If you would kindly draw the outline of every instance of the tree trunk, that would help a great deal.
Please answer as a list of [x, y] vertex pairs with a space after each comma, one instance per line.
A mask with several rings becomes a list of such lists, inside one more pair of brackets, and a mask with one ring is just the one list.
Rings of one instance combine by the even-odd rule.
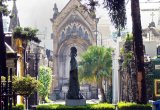
[[137, 77], [136, 70], [135, 59], [133, 58], [130, 63], [131, 75], [131, 85], [132, 99], [131, 98], [132, 102], [136, 102], [138, 98], [138, 92], [137, 85], [138, 87], [137, 82]]
[[[2, 76], [7, 76], [6, 69], [6, 53], [5, 40], [4, 41], [5, 37], [3, 29], [3, 23], [2, 12], [0, 12], [0, 61], [1, 59], [0, 64], [0, 72], [1, 76], [4, 75]], [[2, 5], [2, 1], [1, 0], [0, 5]]]
[[108, 78], [107, 81], [107, 90], [106, 97], [107, 103], [112, 103], [112, 82], [110, 78]]
[[132, 22], [133, 26], [132, 28], [133, 38], [135, 51], [137, 66], [138, 75], [137, 73], [138, 87], [138, 96], [139, 94], [138, 102], [141, 103], [145, 104], [147, 103], [146, 96], [146, 85], [145, 78], [144, 61], [143, 44], [142, 33], [141, 22], [140, 15], [140, 11], [139, 0], [131, 0], [131, 6]]
[[42, 105], [45, 101], [45, 96], [42, 97], [42, 103], [41, 101]]
[[[7, 83], [6, 84], [5, 91], [6, 95], [8, 93], [7, 89], [8, 91], [7, 85], [8, 87], [8, 73], [6, 67], [6, 54], [5, 39], [4, 41], [5, 37], [3, 29], [3, 24], [2, 11], [0, 11], [0, 79], [1, 77], [1, 76], [5, 76], [6, 78]], [[8, 110], [8, 97], [5, 97], [3, 101], [4, 101], [4, 108], [7, 110]], [[0, 82], [0, 91], [2, 91], [1, 88], [1, 79]], [[2, 1], [0, 1], [0, 6], [2, 6]], [[2, 105], [0, 104], [0, 108], [2, 108]], [[2, 101], [2, 99], [0, 99], [0, 103]]]
[[26, 110], [28, 110], [28, 96], [26, 96], [25, 99], [26, 103], [25, 101], [26, 106]]
[[103, 80], [101, 78], [99, 85], [101, 96], [101, 101], [102, 103], [107, 101], [106, 98], [104, 91], [103, 85], [102, 84]]
[[26, 76], [27, 74], [26, 70], [27, 72], [26, 60], [27, 56], [26, 51], [28, 44], [27, 40], [22, 40], [22, 45], [24, 49], [23, 50], [23, 59], [24, 67], [23, 76]]

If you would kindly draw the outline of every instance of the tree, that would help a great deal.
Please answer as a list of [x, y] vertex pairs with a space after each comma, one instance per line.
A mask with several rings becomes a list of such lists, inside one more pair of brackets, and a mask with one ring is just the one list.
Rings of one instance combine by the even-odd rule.
[[[7, 95], [8, 93], [8, 73], [6, 67], [6, 52], [5, 41], [5, 37], [3, 27], [3, 16], [7, 16], [9, 14], [9, 10], [8, 12], [7, 7], [4, 2], [8, 0], [0, 0], [0, 52], [1, 50], [0, 55], [0, 61], [1, 59], [0, 64], [0, 77], [3, 76], [7, 77], [6, 78], [6, 84], [5, 91], [4, 91]], [[8, 96], [6, 97], [5, 97], [3, 101], [4, 101], [4, 109], [8, 110], [8, 106], [10, 105], [11, 107], [12, 105], [10, 102], [8, 105], [9, 100], [8, 102], [9, 96]], [[0, 82], [0, 91], [2, 91], [1, 88], [2, 87], [1, 84], [1, 79]], [[0, 108], [2, 108], [2, 104], [0, 104]], [[0, 102], [2, 102], [2, 98], [1, 97]], [[0, 94], [1, 95], [3, 95], [3, 93]]]
[[[137, 83], [139, 83], [138, 89], [139, 97], [138, 95], [139, 99], [138, 102], [141, 103], [145, 104], [147, 103], [146, 96], [146, 86], [145, 77], [144, 62], [143, 43], [142, 34], [142, 30], [140, 17], [140, 13], [139, 0], [131, 0], [131, 4], [132, 22], [132, 29], [133, 37], [134, 47], [134, 51], [136, 59], [137, 74], [137, 78], [139, 79]], [[114, 25], [116, 29], [120, 30], [125, 28], [126, 20], [126, 15], [125, 0], [104, 0], [104, 4], [106, 9], [107, 7], [111, 21]], [[91, 2], [90, 3], [89, 5], [93, 8], [91, 9], [96, 9], [92, 7], [95, 7], [97, 2], [98, 1], [92, 0], [87, 0]]]
[[13, 80], [12, 87], [13, 85], [12, 89], [13, 87], [13, 92], [14, 92], [18, 95], [20, 95], [27, 96], [27, 97], [33, 93], [34, 92], [38, 90], [38, 86], [39, 88], [40, 86], [41, 85], [39, 81], [38, 81], [34, 78], [28, 75], [25, 77], [21, 77], [13, 76]]
[[[25, 57], [22, 59], [24, 59], [23, 63], [22, 61], [20, 62], [24, 65], [24, 69], [25, 71], [24, 70], [23, 74], [21, 73], [19, 74], [22, 74], [22, 77], [25, 72], [26, 74], [25, 70], [26, 72], [25, 68], [26, 70], [26, 62], [25, 64], [26, 60], [25, 62], [26, 58], [26, 50], [28, 43], [28, 42], [33, 41], [37, 43], [39, 43], [42, 41], [37, 37], [36, 36], [36, 35], [38, 31], [37, 29], [33, 29], [29, 27], [21, 28], [23, 27], [16, 27], [13, 31], [13, 35], [14, 39], [17, 39], [18, 43], [16, 41], [18, 49], [17, 51], [21, 54], [23, 54], [20, 56]], [[18, 48], [20, 47], [21, 49]], [[20, 53], [19, 51], [20, 49]]]
[[89, 47], [85, 53], [81, 56], [81, 60], [79, 65], [80, 75], [80, 79], [83, 80], [90, 82], [97, 82], [99, 86], [101, 94], [102, 100], [101, 98], [101, 102], [106, 102], [106, 97], [104, 92], [103, 83], [104, 78], [106, 78], [110, 79], [111, 77], [112, 60], [111, 56], [112, 52], [112, 49], [110, 48], [100, 47], [94, 46], [90, 46], [92, 47]]
[[33, 93], [38, 90], [39, 87], [41, 87], [41, 83], [39, 81], [32, 77], [28, 75], [25, 77], [19, 77], [15, 76], [13, 77], [13, 81], [12, 85], [13, 91], [16, 95], [21, 95], [25, 97], [26, 101], [26, 109], [28, 110], [28, 97]]
[[136, 58], [137, 64], [137, 70], [138, 74], [137, 72], [138, 81], [139, 85], [138, 83], [139, 100], [138, 99], [139, 103], [147, 104], [145, 103], [147, 103], [146, 86], [145, 76], [144, 61], [144, 50], [143, 46], [142, 31], [141, 23], [140, 12], [139, 0], [131, 0], [131, 9], [132, 21], [133, 27], [132, 25], [132, 30], [134, 41], [133, 39], [134, 43], [134, 46]]
[[120, 88], [121, 86], [121, 101], [123, 101], [136, 102], [138, 98], [137, 80], [136, 67], [135, 63], [135, 59], [133, 47], [133, 36], [128, 34], [126, 37], [126, 39], [122, 49], [121, 50], [121, 54], [120, 58], [121, 56], [120, 62], [122, 66], [120, 68], [121, 84]]
[[0, 65], [0, 75], [7, 76], [6, 63], [6, 51], [5, 42], [4, 38], [5, 38], [3, 27], [3, 18], [1, 17], [6, 16], [9, 14], [9, 10], [8, 12], [7, 7], [4, 3], [4, 0], [1, 0], [0, 3], [0, 52], [1, 50], [0, 55], [0, 60], [1, 58]]
[[33, 29], [29, 27], [21, 28], [23, 27], [16, 27], [13, 32], [13, 37], [16, 39], [21, 39], [23, 43], [23, 47], [24, 45], [26, 47], [28, 42], [31, 41], [33, 41], [37, 43], [40, 43], [42, 41], [37, 37], [36, 36], [36, 35], [38, 31], [37, 29]]
[[52, 79], [52, 72], [51, 68], [42, 66], [40, 66], [38, 79], [42, 84], [42, 86], [40, 87], [38, 91], [40, 96], [41, 96], [41, 100], [44, 101], [45, 101], [45, 99], [48, 95], [50, 92], [51, 85]]

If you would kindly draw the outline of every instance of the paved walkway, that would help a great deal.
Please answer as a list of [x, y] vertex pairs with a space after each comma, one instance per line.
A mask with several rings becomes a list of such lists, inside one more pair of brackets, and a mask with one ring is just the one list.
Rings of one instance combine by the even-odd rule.
[[[86, 103], [89, 104], [95, 104], [99, 103], [99, 100], [93, 99], [89, 100], [86, 100]], [[57, 100], [51, 103], [55, 104], [65, 104], [65, 100]]]

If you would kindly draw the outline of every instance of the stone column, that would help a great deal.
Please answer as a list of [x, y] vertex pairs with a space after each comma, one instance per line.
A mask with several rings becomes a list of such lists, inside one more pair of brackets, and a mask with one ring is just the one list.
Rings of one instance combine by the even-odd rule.
[[64, 55], [63, 58], [63, 68], [64, 66], [63, 73], [63, 78], [66, 78], [66, 65], [67, 67], [66, 63], [66, 59], [67, 55]]
[[59, 77], [58, 72], [58, 66], [57, 68], [58, 62], [58, 55], [55, 54], [54, 58], [52, 59], [54, 60], [53, 63], [53, 69], [54, 73], [53, 71], [54, 78], [54, 82], [53, 80], [52, 85], [53, 89], [58, 86], [58, 81]]
[[119, 78], [119, 62], [118, 64], [119, 56], [119, 42], [117, 38], [117, 42], [116, 49], [112, 56], [112, 83], [113, 87], [112, 85], [113, 89], [113, 96], [112, 103], [117, 104], [118, 101], [119, 103], [119, 85], [120, 87]]

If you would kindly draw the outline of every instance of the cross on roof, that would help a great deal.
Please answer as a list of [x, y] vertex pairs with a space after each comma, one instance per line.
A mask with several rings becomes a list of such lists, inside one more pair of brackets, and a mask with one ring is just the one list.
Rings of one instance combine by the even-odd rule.
[[155, 14], [154, 13], [153, 11], [151, 14], [150, 14], [152, 18], [152, 22], [153, 22], [153, 18]]

